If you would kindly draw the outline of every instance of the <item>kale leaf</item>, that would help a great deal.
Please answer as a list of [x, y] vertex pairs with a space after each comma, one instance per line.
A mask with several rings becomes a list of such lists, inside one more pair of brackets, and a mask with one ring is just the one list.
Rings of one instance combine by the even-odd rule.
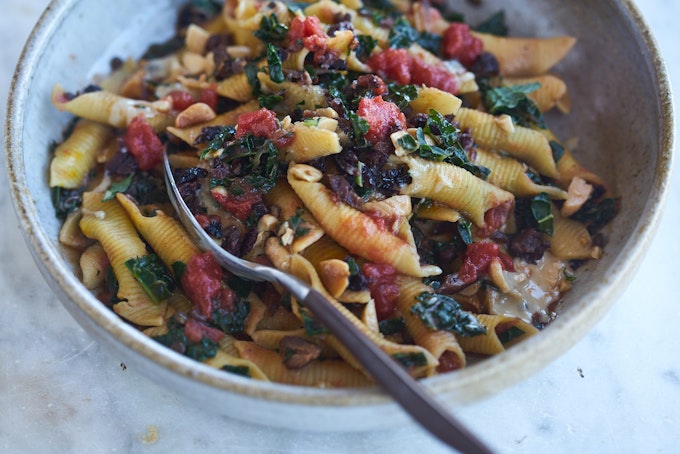
[[275, 43], [279, 43], [286, 39], [288, 32], [288, 28], [286, 25], [279, 22], [277, 17], [274, 13], [269, 16], [263, 16], [260, 22], [258, 30], [253, 33], [256, 37], [264, 42]]
[[148, 255], [129, 259], [125, 262], [125, 266], [142, 286], [153, 302], [157, 303], [166, 299], [171, 296], [176, 286], [172, 277], [159, 258], [156, 254], [148, 254]]
[[245, 321], [250, 312], [250, 306], [247, 300], [239, 298], [234, 303], [233, 310], [229, 310], [220, 308], [213, 309], [211, 313], [214, 324], [226, 333], [234, 333], [243, 332]]
[[479, 24], [474, 28], [477, 32], [495, 35], [498, 36], [508, 36], [508, 27], [505, 20], [505, 12], [501, 10], [492, 15], [488, 19], [483, 22]]
[[52, 188], [51, 195], [52, 204], [55, 210], [55, 216], [59, 219], [64, 219], [72, 212], [81, 206], [83, 189], [82, 188], [76, 189], [69, 189], [57, 186]]
[[539, 82], [519, 85], [509, 86], [504, 86], [492, 88], [484, 84], [480, 84], [480, 88], [483, 94], [482, 98], [484, 106], [489, 113], [495, 115], [507, 114], [512, 118], [514, 123], [520, 126], [529, 127], [535, 125], [542, 129], [547, 128], [542, 114], [536, 104], [526, 95], [540, 88]]
[[417, 302], [411, 307], [411, 313], [419, 316], [425, 325], [432, 330], [445, 330], [453, 332], [462, 336], [474, 336], [486, 333], [486, 327], [478, 321], [472, 313], [462, 310], [459, 304], [456, 300], [449, 296], [424, 292], [416, 297]]
[[132, 173], [126, 179], [111, 184], [105, 193], [102, 202], [106, 202], [114, 198], [117, 193], [123, 193], [128, 190], [130, 186], [135, 175], [136, 174]]

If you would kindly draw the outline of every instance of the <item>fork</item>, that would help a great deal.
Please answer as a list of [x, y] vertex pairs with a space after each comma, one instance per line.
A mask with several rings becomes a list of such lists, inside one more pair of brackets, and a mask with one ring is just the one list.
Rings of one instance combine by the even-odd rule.
[[254, 281], [266, 281], [278, 284], [290, 292], [300, 304], [311, 310], [315, 316], [348, 350], [378, 384], [416, 421], [425, 429], [447, 445], [464, 453], [488, 453], [493, 452], [456, 419], [417, 382], [404, 368], [378, 347], [343, 315], [319, 292], [298, 278], [276, 268], [247, 261], [231, 254], [214, 242], [198, 223], [182, 198], [173, 177], [167, 154], [163, 153], [164, 177], [169, 198], [178, 215], [181, 222], [202, 250], [211, 252], [220, 265], [237, 276]]

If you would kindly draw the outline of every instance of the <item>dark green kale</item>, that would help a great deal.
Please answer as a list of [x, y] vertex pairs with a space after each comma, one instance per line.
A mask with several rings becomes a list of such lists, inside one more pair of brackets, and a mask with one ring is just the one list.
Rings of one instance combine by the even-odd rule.
[[233, 140], [235, 136], [235, 130], [234, 126], [228, 125], [221, 127], [214, 135], [212, 139], [202, 151], [199, 159], [203, 159], [210, 153], [216, 152], [223, 148], [225, 144], [225, 142]]
[[274, 13], [269, 16], [263, 16], [260, 22], [259, 29], [253, 33], [256, 37], [266, 43], [279, 43], [285, 40], [288, 34], [288, 28], [286, 25], [279, 22], [277, 17]]
[[160, 302], [171, 296], [176, 286], [172, 277], [159, 258], [156, 254], [148, 254], [148, 255], [129, 259], [125, 263], [126, 267], [141, 285], [154, 303]]
[[[425, 159], [449, 163], [464, 169], [485, 180], [491, 171], [485, 167], [476, 165], [471, 162], [465, 150], [459, 140], [459, 131], [454, 125], [435, 110], [430, 110], [427, 122], [425, 128], [417, 128], [415, 142], [405, 136], [398, 142], [408, 151], [415, 151], [417, 155]], [[426, 134], [434, 140], [434, 144], [430, 144], [426, 138]]]
[[473, 242], [472, 237], [471, 224], [472, 223], [461, 217], [457, 222], [457, 231], [460, 238], [466, 246]]
[[188, 357], [196, 360], [201, 362], [211, 358], [215, 357], [218, 349], [218, 344], [207, 337], [203, 337], [199, 342], [195, 343], [189, 342], [184, 353]]
[[388, 41], [389, 47], [396, 48], [406, 48], [412, 45], [419, 37], [419, 32], [414, 29], [407, 20], [400, 16], [393, 25], [390, 31]]
[[279, 48], [274, 45], [270, 43], [266, 43], [266, 58], [268, 66], [268, 73], [272, 81], [276, 83], [281, 83], [285, 80], [282, 67], [282, 62], [281, 57], [279, 53]]
[[150, 60], [157, 59], [168, 56], [175, 53], [185, 45], [185, 37], [177, 35], [164, 42], [151, 45], [143, 55], [141, 58], [145, 60]]
[[378, 41], [370, 35], [359, 34], [355, 36], [358, 42], [358, 46], [356, 47], [355, 52], [357, 58], [363, 61], [367, 59], [371, 54], [374, 49], [378, 43]]
[[293, 230], [295, 238], [301, 237], [309, 233], [310, 229], [302, 226], [301, 224], [304, 222], [301, 216], [302, 216], [303, 212], [302, 208], [299, 208], [294, 215], [290, 217], [287, 221], [289, 225], [289, 227]]
[[532, 198], [516, 198], [515, 203], [515, 217], [518, 231], [528, 228], [532, 228], [550, 235], [552, 235], [554, 217], [552, 213], [552, 205], [550, 197], [546, 193], [542, 193]]
[[453, 332], [462, 336], [474, 336], [486, 333], [486, 327], [478, 321], [472, 313], [462, 310], [459, 304], [456, 300], [448, 296], [424, 292], [416, 297], [417, 302], [411, 307], [411, 313], [419, 316], [425, 325], [432, 330], [445, 330]]
[[243, 298], [247, 298], [252, 291], [255, 284], [253, 281], [247, 280], [242, 278], [235, 275], [232, 275], [227, 282], [228, 287], [235, 292], [238, 297]]
[[380, 321], [378, 325], [380, 333], [386, 336], [395, 334], [399, 333], [403, 331], [405, 327], [405, 320], [401, 317], [396, 318], [388, 319]]
[[225, 365], [221, 367], [221, 369], [227, 372], [239, 375], [246, 377], [251, 377], [250, 370], [248, 366], [239, 366]]
[[365, 137], [369, 130], [369, 126], [368, 122], [353, 111], [347, 112], [347, 116], [351, 123], [352, 127], [352, 134], [354, 142], [358, 147], [365, 147], [369, 145], [369, 144]]
[[192, 5], [206, 13], [209, 16], [214, 16], [220, 13], [223, 7], [222, 2], [215, 0], [192, 0]]
[[236, 333], [243, 332], [245, 321], [250, 312], [250, 306], [247, 300], [238, 297], [234, 302], [232, 311], [230, 310], [219, 308], [213, 309], [211, 313], [214, 324], [226, 333]]
[[51, 193], [51, 198], [53, 206], [55, 210], [55, 214], [58, 219], [64, 219], [72, 212], [81, 206], [83, 189], [82, 188], [74, 189], [69, 189], [57, 186], [52, 188]]
[[252, 89], [252, 93], [256, 96], [260, 94], [261, 86], [257, 75], [260, 71], [260, 69], [255, 62], [247, 62], [244, 68], [244, 72], [246, 76], [248, 82]]
[[496, 88], [489, 87], [488, 84], [480, 83], [480, 89], [482, 92], [482, 99], [484, 106], [489, 113], [495, 115], [507, 114], [512, 118], [514, 123], [520, 126], [529, 127], [534, 125], [542, 129], [547, 128], [542, 114], [536, 104], [526, 95], [540, 88], [540, 83], [533, 83], [520, 85], [495, 87]]
[[491, 16], [483, 22], [474, 27], [475, 30], [481, 33], [485, 33], [494, 35], [499, 36], [508, 36], [508, 28], [507, 24], [505, 20], [505, 13], [502, 9]]
[[174, 318], [171, 318], [167, 324], [168, 332], [162, 335], [153, 337], [154, 340], [186, 356], [196, 360], [200, 362], [213, 357], [217, 354], [218, 344], [206, 337], [195, 343], [188, 340], [184, 330], [184, 325]]
[[536, 223], [537, 230], [552, 236], [553, 230], [553, 223], [554, 217], [552, 213], [552, 205], [550, 196], [545, 193], [540, 193], [531, 199], [531, 210]]
[[418, 91], [416, 85], [401, 85], [394, 83], [388, 83], [387, 86], [388, 93], [382, 96], [384, 99], [397, 105], [401, 111], [403, 110], [408, 106], [411, 101], [415, 100], [418, 96]]
[[423, 352], [411, 352], [407, 353], [395, 353], [390, 355], [403, 366], [408, 369], [416, 367], [422, 367], [427, 365], [427, 359]]
[[[243, 193], [244, 189], [240, 184], [245, 183], [254, 188], [266, 193], [275, 185], [277, 177], [282, 170], [278, 160], [278, 150], [271, 140], [261, 137], [254, 137], [251, 133], [227, 143], [222, 143], [220, 147], [223, 151], [220, 157], [221, 161], [228, 165], [234, 164], [233, 168], [238, 168], [237, 175], [226, 177], [222, 179], [210, 179], [210, 187], [224, 186], [233, 194]], [[207, 153], [213, 145], [203, 151], [203, 154]]]
[[585, 224], [591, 234], [595, 233], [612, 220], [620, 210], [620, 198], [605, 198], [601, 200], [589, 200], [575, 213], [570, 217]]
[[329, 333], [328, 329], [323, 325], [323, 323], [314, 318], [305, 307], [299, 307], [299, 313], [302, 319], [304, 328], [307, 336], [314, 336]]
[[402, 17], [399, 17], [390, 30], [388, 41], [389, 46], [393, 48], [407, 48], [415, 43], [420, 45], [424, 48], [435, 54], [440, 52], [442, 36], [427, 32], [419, 32], [413, 28], [409, 22]]
[[525, 332], [516, 326], [512, 326], [507, 330], [501, 332], [497, 335], [500, 342], [504, 345], [513, 340], [523, 336]]
[[117, 295], [119, 288], [119, 284], [112, 267], [109, 265], [106, 270], [105, 274], [104, 287], [106, 293], [112, 296], [110, 300], [111, 304], [115, 304], [122, 301], [126, 301], [123, 299], [118, 299]]
[[272, 110], [285, 98], [279, 94], [274, 94], [268, 95], [262, 94], [258, 96], [259, 106], [265, 108]]
[[175, 277], [177, 282], [180, 282], [181, 279], [183, 274], [186, 269], [186, 264], [180, 261], [177, 261], [171, 264], [172, 271]]
[[130, 186], [135, 175], [136, 174], [132, 173], [126, 179], [111, 184], [105, 193], [102, 202], [106, 202], [112, 199], [114, 199], [117, 193], [123, 193], [127, 191]]
[[550, 141], [549, 143], [554, 161], [556, 163], [561, 159], [564, 154], [565, 150], [563, 146], [559, 143], [556, 141]]

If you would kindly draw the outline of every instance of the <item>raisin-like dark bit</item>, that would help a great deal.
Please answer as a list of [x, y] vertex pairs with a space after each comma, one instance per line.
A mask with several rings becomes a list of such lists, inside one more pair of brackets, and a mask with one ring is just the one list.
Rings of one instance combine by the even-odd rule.
[[196, 180], [200, 178], [204, 178], [208, 176], [208, 172], [206, 169], [199, 167], [194, 167], [185, 169], [176, 173], [175, 178], [176, 184], [181, 184], [190, 182]]
[[494, 55], [488, 52], [482, 52], [475, 60], [469, 68], [471, 72], [475, 74], [476, 78], [486, 78], [498, 76], [500, 72], [500, 69], [498, 61]]
[[201, 206], [199, 194], [201, 184], [199, 180], [194, 180], [181, 184], [177, 185], [179, 193], [185, 203], [192, 213], [198, 213], [203, 211]]
[[295, 336], [285, 336], [280, 340], [278, 347], [280, 353], [284, 364], [288, 369], [299, 369], [307, 365], [318, 358], [321, 352], [321, 347], [303, 338]]
[[339, 175], [328, 175], [330, 187], [337, 196], [339, 200], [347, 204], [352, 207], [357, 209], [361, 207], [364, 200], [355, 193], [350, 183], [343, 177]]
[[221, 244], [222, 248], [233, 255], [237, 256], [241, 253], [242, 236], [241, 231], [234, 225], [229, 225], [222, 230], [222, 240]]
[[221, 126], [207, 126], [202, 129], [200, 133], [194, 142], [194, 144], [208, 143], [212, 141], [217, 138], [222, 128]]
[[221, 218], [216, 215], [208, 215], [208, 222], [206, 226], [204, 226], [204, 230], [213, 237], [217, 239], [221, 239], [222, 237]]
[[105, 168], [108, 174], [114, 175], [127, 176], [137, 171], [138, 167], [137, 162], [133, 155], [123, 150], [124, 147], [121, 140], [118, 144], [119, 146], [118, 150], [106, 164]]
[[338, 31], [342, 31], [347, 30], [354, 31], [354, 27], [352, 23], [349, 21], [341, 21], [329, 27], [327, 34], [331, 37], [335, 36], [336, 32]]
[[535, 229], [531, 228], [525, 228], [512, 238], [511, 239], [509, 245], [509, 250], [511, 254], [524, 260], [531, 263], [535, 263], [540, 260], [544, 253], [550, 246], [550, 242], [544, 239], [544, 235]]
[[343, 149], [340, 153], [333, 155], [333, 159], [335, 163], [338, 170], [348, 175], [354, 176], [358, 174], [359, 164], [358, 166], [359, 160], [355, 152], [351, 149]]
[[215, 52], [223, 50], [228, 46], [233, 44], [233, 40], [230, 35], [226, 34], [212, 34], [208, 39], [205, 45], [205, 49], [204, 50], [206, 53], [211, 52]]
[[238, 256], [241, 257], [245, 256], [247, 253], [251, 251], [257, 239], [258, 233], [258, 228], [252, 228], [243, 237]]

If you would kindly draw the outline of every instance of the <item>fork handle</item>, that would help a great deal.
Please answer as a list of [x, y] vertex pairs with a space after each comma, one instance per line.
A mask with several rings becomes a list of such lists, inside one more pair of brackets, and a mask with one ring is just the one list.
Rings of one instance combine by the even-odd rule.
[[320, 321], [331, 331], [382, 388], [395, 399], [414, 420], [444, 443], [464, 453], [491, 453], [492, 451], [460, 423], [431, 396], [422, 385], [409, 375], [407, 371], [354, 326], [350, 321], [328, 302], [321, 293], [311, 288], [302, 302], [305, 307], [309, 308]]

